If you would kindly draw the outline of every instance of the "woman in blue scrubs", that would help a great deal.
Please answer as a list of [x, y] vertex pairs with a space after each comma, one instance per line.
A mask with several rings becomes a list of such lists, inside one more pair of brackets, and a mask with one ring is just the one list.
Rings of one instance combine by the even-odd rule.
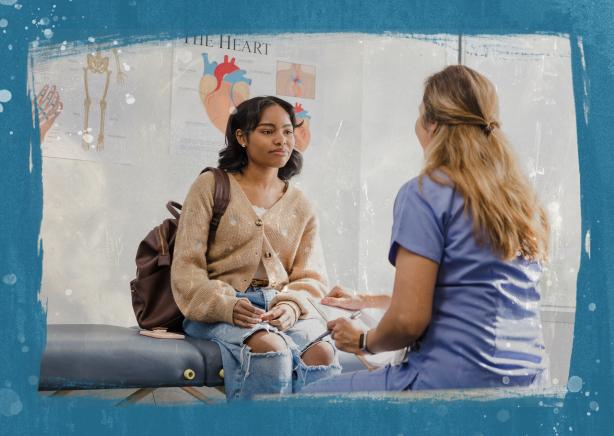
[[329, 322], [336, 347], [357, 354], [375, 353], [411, 347], [402, 364], [387, 366], [374, 371], [359, 371], [321, 380], [306, 387], [302, 392], [394, 391], [409, 390], [520, 386], [536, 384], [546, 367], [539, 312], [540, 297], [537, 285], [547, 253], [548, 239], [547, 219], [528, 180], [520, 171], [499, 125], [497, 95], [494, 87], [488, 79], [466, 66], [450, 66], [428, 78], [415, 130], [425, 155], [425, 163], [420, 175], [405, 184], [396, 196], [389, 260], [396, 270], [392, 296], [355, 295], [340, 288], [333, 289], [322, 303], [353, 309], [380, 307], [387, 310], [376, 328], [363, 332], [345, 317]]

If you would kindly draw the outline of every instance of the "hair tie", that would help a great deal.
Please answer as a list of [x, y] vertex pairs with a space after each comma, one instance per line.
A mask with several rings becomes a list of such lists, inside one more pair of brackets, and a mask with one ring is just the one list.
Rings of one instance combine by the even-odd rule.
[[497, 121], [491, 121], [485, 124], [484, 124], [482, 128], [486, 135], [489, 136], [496, 127], [499, 127], [499, 125]]

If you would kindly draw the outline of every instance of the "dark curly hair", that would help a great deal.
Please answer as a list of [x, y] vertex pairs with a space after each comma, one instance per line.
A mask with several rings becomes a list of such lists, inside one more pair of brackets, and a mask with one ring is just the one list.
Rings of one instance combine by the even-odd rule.
[[[273, 105], [278, 105], [286, 111], [294, 128], [299, 127], [302, 123], [297, 124], [293, 106], [286, 101], [274, 96], [260, 96], [246, 100], [237, 106], [235, 111], [230, 116], [228, 120], [225, 137], [225, 147], [219, 153], [218, 167], [230, 172], [241, 172], [248, 162], [246, 150], [239, 143], [236, 137], [236, 131], [240, 129], [243, 132], [248, 135], [255, 129], [258, 124], [265, 109]], [[278, 177], [283, 180], [288, 180], [301, 172], [303, 161], [301, 153], [294, 149], [288, 161], [285, 166], [279, 169], [278, 173]]]

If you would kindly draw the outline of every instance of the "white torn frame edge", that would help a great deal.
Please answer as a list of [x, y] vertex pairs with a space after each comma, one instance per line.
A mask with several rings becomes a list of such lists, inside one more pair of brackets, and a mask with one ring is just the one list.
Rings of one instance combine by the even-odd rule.
[[582, 36], [577, 36], [577, 45], [580, 51], [580, 56], [582, 69], [583, 87], [583, 110], [585, 125], [588, 126], [589, 106], [589, 93], [590, 83], [587, 75], [587, 71], [586, 62], [583, 44], [583, 40]]

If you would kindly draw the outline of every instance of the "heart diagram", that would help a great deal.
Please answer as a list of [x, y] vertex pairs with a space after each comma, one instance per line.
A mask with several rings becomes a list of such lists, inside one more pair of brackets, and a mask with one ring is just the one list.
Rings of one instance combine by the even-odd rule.
[[315, 67], [308, 65], [278, 61], [277, 67], [276, 90], [278, 95], [311, 99], [315, 99], [315, 86], [316, 74]]
[[295, 140], [295, 148], [302, 153], [309, 147], [311, 139], [310, 125], [310, 121], [311, 117], [307, 110], [306, 111], [300, 103], [295, 103], [294, 107], [297, 123], [302, 123], [299, 127], [295, 128], [294, 132]]
[[215, 61], [210, 62], [207, 53], [203, 53], [204, 69], [203, 75], [200, 80], [199, 89], [200, 98], [205, 108], [208, 117], [213, 124], [220, 132], [225, 133], [229, 115], [235, 108], [238, 105], [249, 98], [250, 87], [252, 80], [246, 77], [246, 71], [239, 68], [235, 63], [235, 57], [229, 60], [228, 55], [224, 55], [224, 61], [220, 64]]

